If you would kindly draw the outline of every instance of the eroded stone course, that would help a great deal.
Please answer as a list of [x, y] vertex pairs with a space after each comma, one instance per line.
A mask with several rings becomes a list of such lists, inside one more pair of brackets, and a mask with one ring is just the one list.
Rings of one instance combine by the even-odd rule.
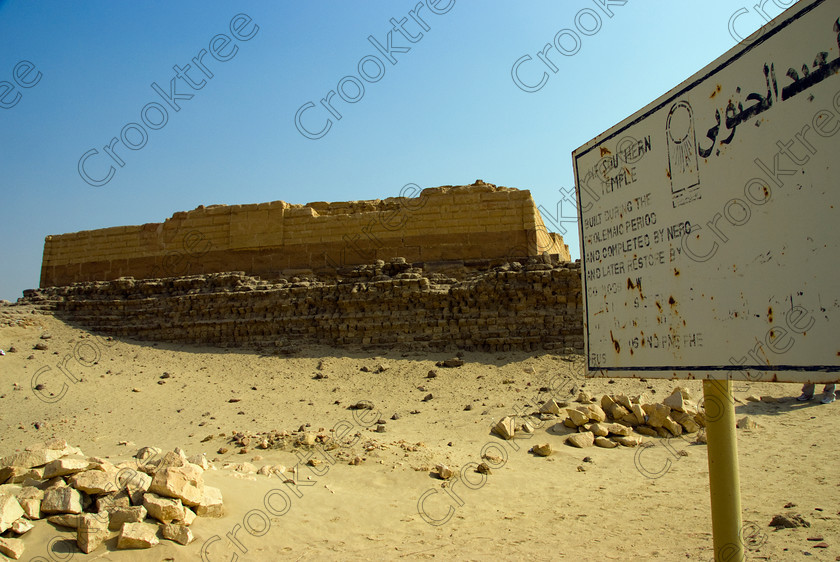
[[562, 353], [583, 351], [580, 263], [558, 263], [545, 256], [488, 267], [489, 263], [474, 264], [472, 269], [462, 262], [449, 271], [460, 279], [441, 273], [430, 273], [401, 259], [340, 270], [338, 279], [320, 280], [314, 276], [268, 281], [239, 272], [148, 280], [122, 279], [26, 291], [26, 298], [49, 309], [70, 322], [116, 337], [230, 347], [234, 346], [287, 348], [305, 344], [344, 346], [400, 347], [406, 349], [455, 349], [492, 351], [552, 349]]

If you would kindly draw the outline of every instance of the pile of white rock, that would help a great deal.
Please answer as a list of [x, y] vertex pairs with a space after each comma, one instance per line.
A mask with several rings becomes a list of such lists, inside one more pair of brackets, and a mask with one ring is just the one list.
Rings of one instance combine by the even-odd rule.
[[[697, 410], [690, 402], [690, 393], [683, 387], [678, 387], [660, 403], [648, 403], [643, 395], [630, 397], [623, 394], [603, 395], [598, 406], [597, 399], [581, 391], [576, 400], [580, 404], [573, 407], [550, 399], [544, 403], [536, 414], [541, 420], [558, 419], [555, 430], [566, 432], [568, 428], [578, 431], [567, 436], [566, 443], [572, 446], [581, 448], [594, 445], [605, 448], [613, 448], [619, 446], [634, 447], [643, 443], [643, 436], [667, 438], [700, 432], [705, 426], [705, 413]], [[526, 420], [518, 425], [513, 417], [505, 417], [494, 426], [493, 431], [504, 439], [513, 439], [517, 432], [533, 433], [533, 425]], [[703, 442], [702, 434], [697, 440]], [[541, 456], [540, 451], [534, 452]]]
[[78, 548], [89, 554], [117, 533], [116, 549], [148, 548], [159, 544], [159, 537], [185, 546], [194, 540], [190, 526], [197, 517], [221, 517], [224, 513], [221, 490], [204, 484], [203, 473], [210, 466], [202, 454], [188, 458], [180, 448], [164, 453], [160, 449], [148, 447], [139, 450], [132, 460], [115, 464], [103, 458], [85, 456], [80, 449], [70, 446], [63, 438], [27, 447], [24, 451], [0, 459], [0, 534], [0, 553], [18, 560], [24, 552], [24, 539], [18, 538], [34, 528], [33, 521], [45, 518], [52, 524], [76, 530]]

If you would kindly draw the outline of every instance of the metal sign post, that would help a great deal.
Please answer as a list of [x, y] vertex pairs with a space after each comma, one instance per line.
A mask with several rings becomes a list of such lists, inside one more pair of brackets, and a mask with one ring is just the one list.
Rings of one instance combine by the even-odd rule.
[[737, 460], [731, 381], [840, 383], [840, 344], [836, 339], [840, 317], [840, 287], [838, 276], [840, 194], [836, 160], [840, 136], [840, 0], [799, 1], [765, 27], [763, 33], [733, 48], [674, 89], [573, 152], [579, 215], [587, 369], [590, 376], [704, 379], [715, 551], [717, 560], [742, 560]]
[[740, 484], [734, 404], [731, 381], [707, 379], [703, 381], [704, 398], [708, 419], [706, 428], [707, 434], [707, 448], [714, 550], [716, 561], [741, 561], [745, 559], [744, 545], [741, 539], [741, 509]]

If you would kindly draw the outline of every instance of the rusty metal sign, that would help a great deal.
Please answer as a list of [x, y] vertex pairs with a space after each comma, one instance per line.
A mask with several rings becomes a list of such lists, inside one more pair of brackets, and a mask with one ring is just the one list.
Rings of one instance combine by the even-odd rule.
[[775, 19], [749, 44], [740, 44], [654, 102], [573, 152], [578, 201], [588, 366], [591, 375], [617, 377], [712, 378], [790, 382], [840, 382], [840, 126], [840, 0], [799, 2]]

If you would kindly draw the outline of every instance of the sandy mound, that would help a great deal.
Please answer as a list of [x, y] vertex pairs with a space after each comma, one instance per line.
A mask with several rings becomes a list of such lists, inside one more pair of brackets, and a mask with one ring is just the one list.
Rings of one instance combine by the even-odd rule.
[[[23, 536], [25, 559], [72, 551], [75, 557], [122, 560], [200, 559], [227, 560], [235, 553], [240, 560], [393, 559], [580, 559], [625, 560], [629, 558], [709, 560], [712, 556], [706, 445], [696, 443], [696, 432], [666, 439], [638, 434], [649, 446], [578, 449], [565, 442], [576, 430], [562, 425], [565, 414], [554, 419], [522, 416], [537, 412], [551, 399], [577, 409], [581, 390], [609, 409], [602, 395], [646, 396], [649, 402], [662, 402], [679, 385], [694, 399], [703, 395], [700, 382], [582, 379], [580, 356], [464, 353], [461, 367], [435, 366], [453, 354], [374, 352], [308, 347], [293, 356], [260, 355], [249, 351], [146, 344], [97, 337], [26, 307], [0, 306], [0, 428], [0, 457], [7, 457], [35, 443], [59, 438], [115, 465], [131, 459], [140, 447], [183, 448], [187, 456], [202, 455], [213, 466], [203, 473], [206, 485], [222, 490], [226, 514], [220, 518], [199, 518], [191, 527], [195, 540], [185, 547], [166, 539], [150, 550], [116, 551], [116, 534], [89, 556], [74, 547], [77, 532], [41, 521]], [[749, 416], [739, 434], [744, 530], [749, 559], [788, 560], [807, 552], [816, 560], [835, 560], [840, 554], [840, 435], [832, 429], [840, 404], [797, 403], [798, 385], [735, 383], [738, 419]], [[514, 439], [505, 440], [490, 429], [508, 415], [520, 426]], [[778, 514], [793, 522], [800, 516], [810, 527], [770, 527]], [[521, 422], [531, 420], [532, 433], [523, 432]], [[749, 402], [747, 396], [778, 398]], [[442, 481], [442, 467], [453, 473]]]

